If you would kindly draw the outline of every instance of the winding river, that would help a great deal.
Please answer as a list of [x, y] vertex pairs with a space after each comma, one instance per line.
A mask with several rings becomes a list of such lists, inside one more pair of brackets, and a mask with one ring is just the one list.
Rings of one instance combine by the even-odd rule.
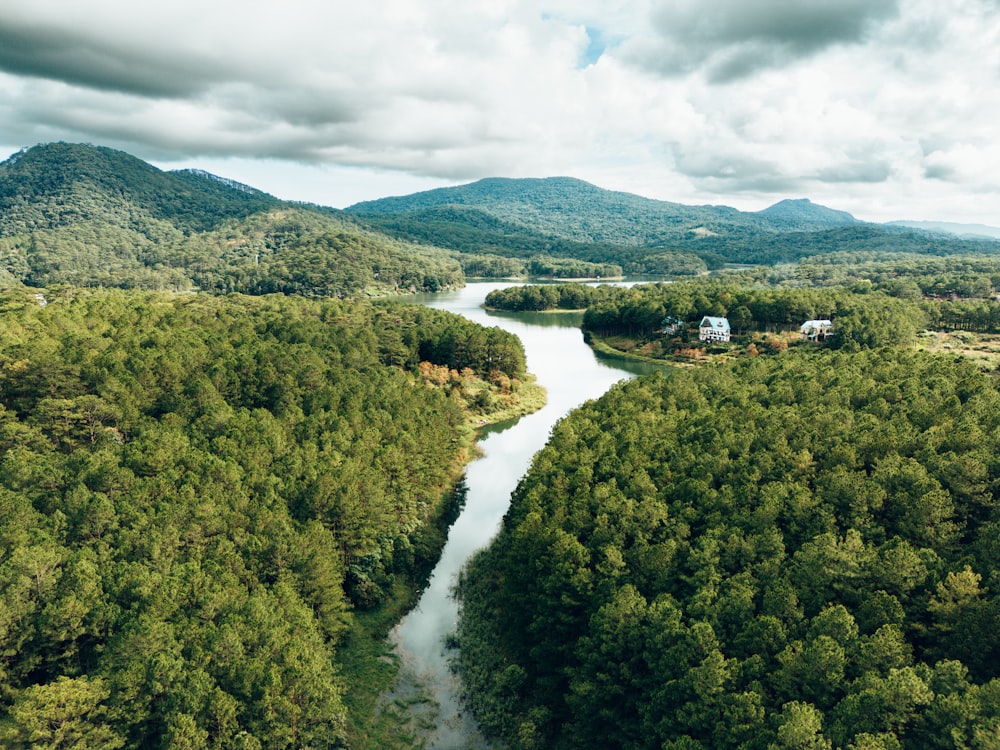
[[460, 291], [416, 296], [417, 303], [454, 312], [487, 326], [498, 326], [517, 335], [524, 344], [528, 369], [547, 390], [547, 406], [514, 422], [484, 429], [479, 442], [482, 455], [467, 466], [466, 481], [468, 492], [464, 509], [453, 525], [441, 557], [416, 607], [399, 623], [391, 635], [402, 662], [403, 681], [432, 696], [432, 717], [423, 719], [425, 747], [446, 750], [490, 747], [458, 699], [458, 680], [449, 670], [445, 637], [456, 629], [457, 606], [449, 593], [464, 562], [493, 538], [509, 505], [510, 496], [537, 451], [543, 447], [554, 424], [577, 405], [601, 395], [616, 382], [651, 370], [656, 366], [599, 359], [584, 342], [580, 328], [580, 313], [489, 313], [480, 306], [489, 291], [515, 284], [507, 282], [471, 283]]

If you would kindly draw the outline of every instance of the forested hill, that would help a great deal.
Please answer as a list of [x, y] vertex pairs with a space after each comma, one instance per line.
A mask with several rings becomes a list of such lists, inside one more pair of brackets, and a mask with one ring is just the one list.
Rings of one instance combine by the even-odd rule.
[[848, 213], [821, 206], [804, 199], [782, 201], [760, 212], [743, 212], [727, 206], [693, 206], [650, 199], [627, 193], [605, 190], [580, 180], [564, 177], [540, 179], [487, 179], [464, 185], [356, 204], [346, 210], [389, 234], [468, 252], [520, 257], [542, 252], [594, 262], [618, 263], [628, 272], [661, 273], [675, 263], [689, 268], [692, 257], [711, 267], [725, 262], [774, 263], [837, 250], [886, 250], [948, 254], [975, 252], [999, 247], [994, 243], [982, 243], [858, 221]]
[[488, 178], [467, 185], [426, 191], [409, 196], [395, 197], [360, 203], [346, 210], [363, 214], [393, 214], [449, 206], [475, 207], [513, 223], [577, 241], [628, 244], [648, 244], [662, 239], [665, 231], [703, 226], [773, 228], [779, 227], [799, 230], [822, 229], [859, 222], [848, 214], [816, 205], [807, 200], [782, 202], [762, 212], [746, 213], [730, 207], [713, 205], [694, 206], [651, 199], [624, 192], [606, 190], [581, 180], [567, 177], [553, 177], [541, 179]]
[[859, 223], [851, 214], [815, 204], [807, 199], [785, 199], [756, 214], [765, 219], [769, 225], [775, 228], [785, 228], [791, 231], [801, 231], [807, 229], [824, 229], [843, 226], [848, 226]]
[[208, 230], [227, 220], [241, 218], [282, 205], [278, 199], [253, 188], [203, 172], [191, 170], [165, 172], [129, 154], [109, 148], [51, 142], [16, 154], [0, 165], [0, 230], [7, 235], [33, 230], [52, 229], [90, 219], [103, 219], [125, 209], [190, 230]]
[[447, 252], [393, 239], [358, 225], [350, 216], [330, 209], [284, 202], [251, 187], [197, 170], [165, 172], [126, 153], [97, 146], [51, 143], [24, 150], [0, 164], [0, 281], [38, 286], [67, 283], [79, 286], [109, 286], [180, 290], [198, 288], [217, 293], [236, 291], [254, 294], [278, 292], [341, 297], [403, 289], [432, 290], [463, 282], [460, 264]]

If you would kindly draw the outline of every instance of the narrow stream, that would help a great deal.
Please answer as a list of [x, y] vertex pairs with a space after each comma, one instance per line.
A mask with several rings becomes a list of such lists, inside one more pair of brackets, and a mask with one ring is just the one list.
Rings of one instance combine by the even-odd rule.
[[528, 369], [548, 391], [546, 407], [515, 422], [485, 430], [479, 444], [483, 455], [469, 464], [466, 473], [468, 492], [464, 510], [451, 528], [443, 553], [418, 604], [390, 634], [402, 661], [403, 681], [431, 693], [436, 704], [436, 714], [425, 729], [425, 747], [443, 750], [483, 749], [492, 747], [483, 738], [471, 716], [461, 708], [458, 681], [449, 668], [445, 637], [456, 629], [457, 606], [450, 593], [459, 571], [470, 555], [488, 544], [498, 530], [512, 493], [535, 453], [543, 447], [554, 424], [575, 406], [599, 396], [615, 383], [656, 367], [622, 362], [605, 363], [585, 344], [579, 326], [581, 315], [570, 313], [488, 313], [480, 306], [490, 290], [514, 285], [506, 282], [472, 283], [460, 291], [415, 297], [418, 303], [455, 312], [483, 325], [500, 327], [517, 335], [524, 344]]

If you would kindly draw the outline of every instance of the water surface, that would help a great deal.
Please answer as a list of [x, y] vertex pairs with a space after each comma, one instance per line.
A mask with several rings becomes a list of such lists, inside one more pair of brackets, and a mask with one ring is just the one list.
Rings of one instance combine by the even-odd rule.
[[515, 422], [484, 430], [479, 443], [483, 455], [469, 464], [466, 471], [467, 497], [464, 509], [452, 527], [440, 559], [416, 607], [395, 627], [392, 636], [408, 676], [431, 691], [440, 707], [434, 731], [427, 738], [425, 747], [446, 749], [491, 747], [481, 736], [471, 716], [461, 708], [457, 678], [450, 672], [445, 638], [456, 629], [457, 607], [450, 591], [465, 560], [488, 543], [497, 532], [515, 486], [527, 470], [534, 454], [544, 446], [554, 424], [577, 405], [601, 395], [617, 381], [657, 369], [656, 365], [600, 360], [585, 343], [579, 327], [581, 313], [490, 313], [480, 307], [486, 295], [494, 289], [516, 285], [509, 282], [471, 283], [460, 291], [408, 297], [420, 304], [455, 312], [485, 326], [497, 326], [518, 335], [524, 345], [528, 369], [548, 392], [546, 407]]

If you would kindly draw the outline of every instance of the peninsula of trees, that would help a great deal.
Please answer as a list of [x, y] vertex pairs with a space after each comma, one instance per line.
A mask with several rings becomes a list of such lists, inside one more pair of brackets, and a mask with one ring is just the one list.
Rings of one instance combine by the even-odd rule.
[[[624, 384], [564, 418], [519, 485], [496, 541], [471, 562], [460, 584], [459, 664], [470, 703], [485, 726], [515, 748], [851, 748], [855, 750], [995, 747], [1000, 731], [1000, 558], [997, 553], [1000, 428], [996, 346], [1000, 329], [1000, 263], [988, 253], [944, 258], [898, 253], [838, 253], [779, 268], [758, 268], [687, 282], [617, 287], [570, 284], [511, 288], [490, 294], [486, 304], [511, 311], [585, 307], [582, 326], [592, 341], [650, 359], [677, 360], [679, 351], [703, 364]], [[698, 343], [697, 326], [702, 316], [728, 316], [733, 341]], [[798, 327], [815, 318], [832, 319], [834, 334], [821, 343], [803, 340]], [[938, 337], [968, 344], [938, 353], [928, 351]]]
[[334, 300], [73, 290], [45, 296], [14, 288], [0, 296], [0, 746], [9, 747], [342, 748], [350, 739], [345, 699], [366, 686], [336, 667], [341, 651], [367, 635], [354, 626], [354, 612], [380, 606], [402, 582], [413, 589], [433, 564], [443, 541], [442, 518], [470, 444], [469, 413], [483, 420], [524, 379], [524, 355], [517, 338], [440, 311]]

